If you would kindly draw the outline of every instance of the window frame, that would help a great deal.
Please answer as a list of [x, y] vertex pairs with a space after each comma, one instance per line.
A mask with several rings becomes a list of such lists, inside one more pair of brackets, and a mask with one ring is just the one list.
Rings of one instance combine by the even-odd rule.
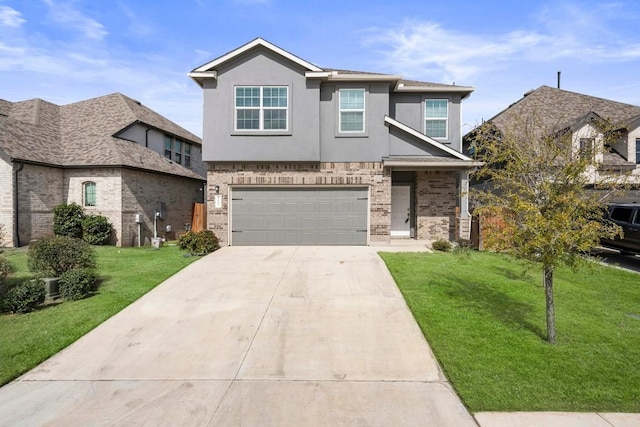
[[[233, 102], [234, 106], [233, 121], [233, 131], [239, 133], [250, 133], [254, 132], [263, 133], [281, 133], [290, 131], [291, 104], [290, 95], [290, 89], [288, 85], [281, 85], [276, 84], [272, 85], [233, 85]], [[258, 123], [258, 128], [238, 128], [238, 111], [256, 110], [259, 113], [257, 119]], [[259, 89], [258, 102], [259, 105], [238, 106], [238, 88], [249, 89]], [[265, 128], [266, 121], [272, 119], [265, 119], [265, 112], [269, 111], [285, 111], [284, 120], [285, 124], [284, 128]], [[283, 98], [277, 94], [275, 96], [271, 95], [268, 99], [275, 100], [280, 100], [285, 99], [286, 106], [276, 105], [271, 105], [265, 106], [265, 89], [285, 89], [285, 97]], [[282, 120], [280, 117], [273, 120]]]
[[635, 140], [636, 148], [636, 164], [640, 164], [640, 138], [636, 138]]
[[[429, 137], [434, 139], [441, 140], [447, 140], [449, 137], [450, 104], [450, 100], [447, 98], [425, 98], [422, 103], [424, 110], [423, 118], [424, 134]], [[427, 103], [431, 101], [446, 102], [446, 117], [429, 117]], [[427, 131], [428, 127], [427, 124], [429, 121], [434, 122], [444, 122], [444, 136], [435, 136], [429, 135]]]
[[[86, 181], [82, 183], [82, 206], [86, 208], [95, 208], [97, 205], [97, 185], [95, 181]], [[88, 198], [89, 199], [87, 191], [91, 187], [93, 188], [93, 192], [92, 196], [93, 200], [93, 204], [89, 204]]]
[[[366, 120], [367, 98], [367, 92], [366, 88], [360, 87], [347, 87], [338, 89], [338, 133], [349, 135], [361, 135], [366, 133]], [[343, 122], [342, 117], [343, 113], [362, 113], [362, 130], [343, 130], [342, 126]], [[343, 92], [347, 91], [362, 91], [362, 108], [343, 108], [342, 101]]]
[[193, 144], [185, 140], [166, 134], [164, 134], [164, 157], [176, 163], [191, 169], [191, 153], [193, 149]]

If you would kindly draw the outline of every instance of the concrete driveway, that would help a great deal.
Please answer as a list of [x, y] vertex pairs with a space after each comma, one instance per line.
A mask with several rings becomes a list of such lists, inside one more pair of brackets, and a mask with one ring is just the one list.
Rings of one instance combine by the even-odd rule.
[[226, 247], [191, 265], [63, 351], [0, 390], [0, 425], [17, 425], [229, 426], [312, 426], [317, 425], [402, 426], [477, 426], [444, 378], [428, 346], [384, 264], [371, 247]]

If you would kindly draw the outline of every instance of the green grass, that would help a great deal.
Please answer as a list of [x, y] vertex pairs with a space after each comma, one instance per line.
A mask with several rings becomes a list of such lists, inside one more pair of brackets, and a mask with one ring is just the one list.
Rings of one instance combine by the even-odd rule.
[[[198, 258], [194, 257], [184, 257], [176, 246], [164, 246], [158, 250], [146, 248], [119, 248], [106, 246], [96, 248], [98, 255], [98, 272], [101, 283], [98, 293], [86, 299], [50, 305], [31, 313], [18, 315], [8, 314], [0, 315], [0, 385], [7, 383], [69, 345], [169, 277]], [[4, 253], [17, 269], [14, 279], [21, 280], [33, 277], [27, 268], [25, 248], [19, 249], [5, 249]]]
[[557, 345], [550, 345], [545, 340], [545, 303], [540, 271], [533, 268], [527, 271], [518, 261], [496, 254], [473, 252], [468, 257], [447, 253], [381, 253], [439, 362], [453, 386], [471, 411], [583, 411], [640, 412], [640, 320], [627, 315], [640, 313], [640, 275], [593, 263], [577, 273], [566, 270], [557, 271], [554, 277], [557, 333]]

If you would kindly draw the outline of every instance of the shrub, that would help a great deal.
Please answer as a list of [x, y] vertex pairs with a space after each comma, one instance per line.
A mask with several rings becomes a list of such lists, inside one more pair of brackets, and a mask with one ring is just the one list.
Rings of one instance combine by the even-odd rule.
[[41, 275], [53, 277], [60, 277], [61, 274], [67, 271], [80, 268], [94, 268], [96, 265], [96, 254], [94, 249], [87, 243], [82, 240], [63, 236], [54, 236], [39, 240], [30, 245], [28, 252], [28, 265], [30, 270]]
[[26, 313], [34, 310], [45, 301], [45, 290], [44, 283], [40, 280], [30, 280], [15, 286], [8, 290], [2, 301], [2, 307], [4, 311], [16, 313]]
[[89, 269], [75, 269], [64, 272], [60, 277], [59, 282], [59, 291], [61, 296], [66, 299], [75, 300], [84, 298], [92, 292], [96, 290], [97, 279], [95, 273]]
[[186, 250], [192, 255], [203, 255], [214, 251], [220, 248], [218, 239], [211, 230], [203, 230], [198, 232], [189, 231], [182, 235], [178, 241], [178, 245], [181, 250]]
[[112, 231], [112, 226], [106, 217], [99, 215], [93, 215], [93, 214], [85, 217], [82, 222], [82, 238], [88, 243], [94, 245], [104, 245], [110, 238]]
[[54, 208], [53, 229], [55, 235], [60, 236], [64, 236], [77, 238], [81, 238], [83, 230], [82, 222], [85, 217], [84, 211], [82, 207], [76, 203], [66, 204], [62, 203]]
[[10, 276], [15, 270], [14, 267], [8, 259], [7, 259], [2, 255], [0, 255], [0, 286], [4, 284]]
[[452, 250], [452, 245], [450, 241], [443, 239], [438, 239], [432, 243], [432, 249], [438, 251], [448, 252]]

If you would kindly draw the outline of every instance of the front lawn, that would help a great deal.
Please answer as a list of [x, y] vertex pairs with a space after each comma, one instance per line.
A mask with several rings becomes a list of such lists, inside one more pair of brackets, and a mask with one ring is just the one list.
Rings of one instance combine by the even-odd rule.
[[578, 274], [563, 269], [555, 273], [555, 298], [557, 322], [557, 345], [550, 345], [545, 340], [545, 299], [539, 269], [525, 270], [522, 264], [508, 257], [489, 253], [473, 252], [467, 257], [451, 253], [381, 253], [382, 257], [390, 270], [430, 345], [451, 383], [471, 411], [579, 411], [640, 412], [640, 275], [593, 263]]
[[[51, 305], [28, 314], [0, 314], [0, 385], [5, 384], [61, 350], [140, 297], [158, 284], [198, 258], [194, 257], [184, 257], [176, 246], [165, 246], [157, 250], [146, 248], [118, 248], [110, 246], [97, 246], [98, 274], [101, 285], [96, 294], [86, 299]], [[25, 279], [32, 277], [26, 266], [26, 248], [19, 249], [5, 249], [5, 255], [18, 268], [14, 277]]]

